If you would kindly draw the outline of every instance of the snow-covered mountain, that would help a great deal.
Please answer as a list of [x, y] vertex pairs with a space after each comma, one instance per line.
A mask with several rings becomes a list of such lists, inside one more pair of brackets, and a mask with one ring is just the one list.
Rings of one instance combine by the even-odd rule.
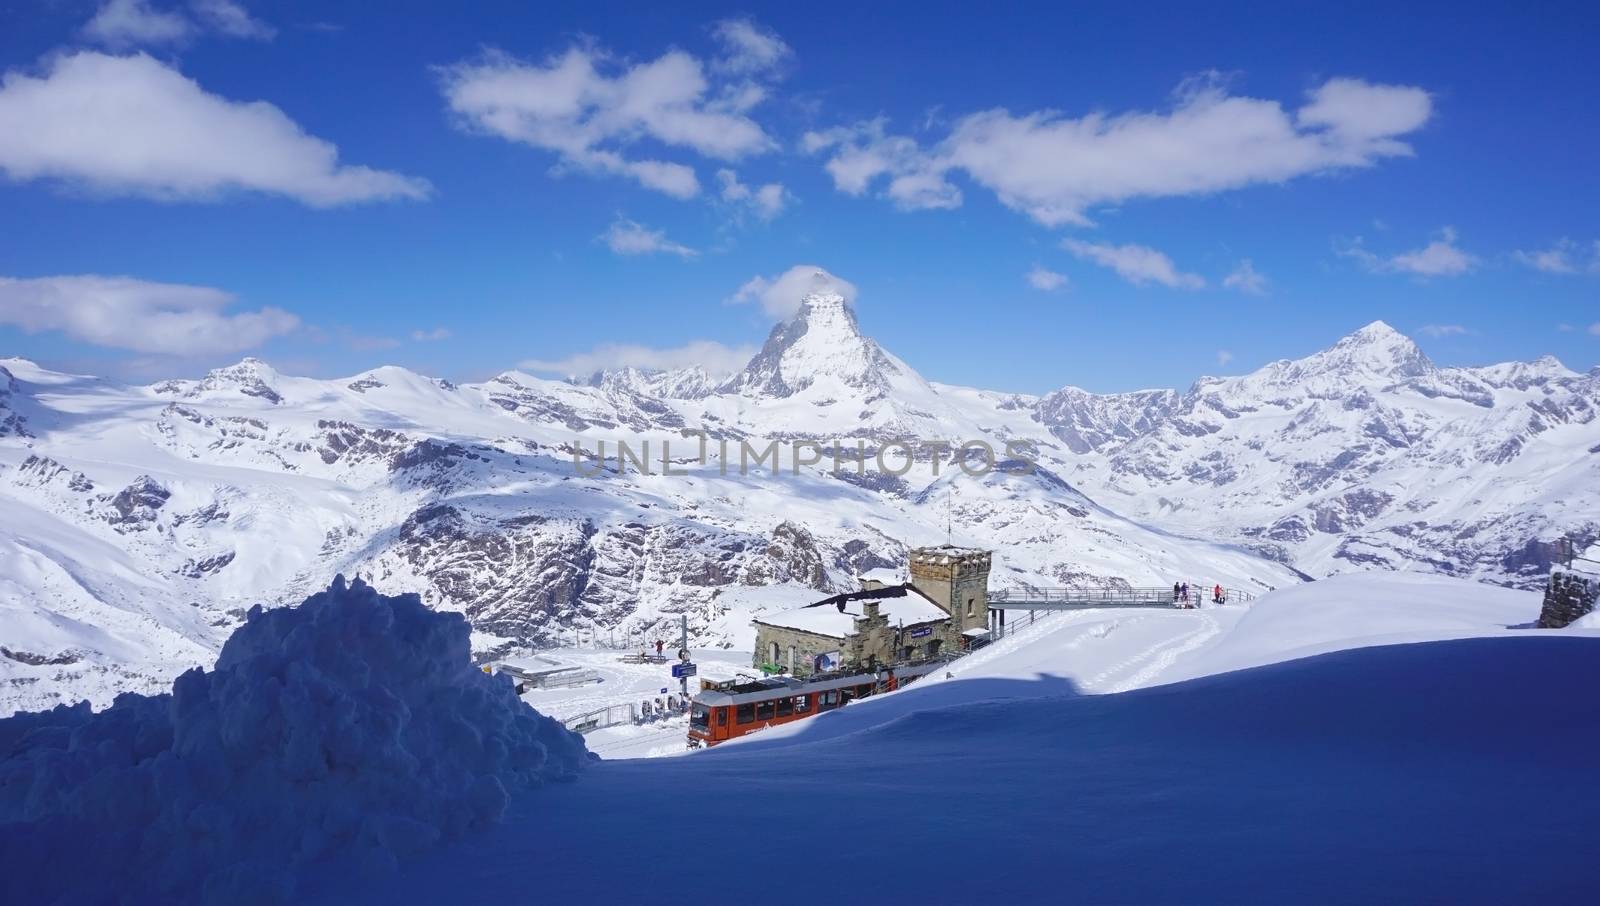
[[[342, 571], [469, 616], [480, 654], [540, 644], [573, 627], [644, 636], [687, 613], [697, 645], [723, 641], [737, 589], [777, 583], [841, 590], [861, 571], [902, 562], [906, 547], [950, 540], [997, 550], [993, 586], [1197, 582], [1265, 589], [1336, 571], [1390, 564], [1526, 584], [1543, 556], [1537, 541], [1596, 531], [1599, 376], [1574, 374], [1551, 360], [1478, 369], [1437, 369], [1407, 340], [1380, 324], [1363, 329], [1326, 352], [1239, 378], [1202, 380], [1189, 390], [1099, 396], [1071, 388], [1040, 398], [931, 383], [861, 333], [843, 298], [812, 294], [741, 372], [720, 381], [700, 370], [604, 372], [580, 383], [545, 380], [515, 371], [463, 386], [387, 366], [335, 381], [289, 377], [252, 358], [193, 380], [133, 386], [46, 370], [21, 358], [0, 361], [0, 712], [160, 686], [185, 667], [207, 662], [250, 604], [298, 602]], [[998, 466], [984, 473], [981, 450], [935, 453], [929, 443], [988, 443]], [[916, 461], [906, 464], [894, 441], [918, 440]], [[749, 456], [778, 440], [779, 463]]]
[[1098, 397], [1068, 387], [1040, 401], [1039, 416], [1079, 457], [1065, 475], [1110, 508], [1178, 530], [1232, 538], [1314, 575], [1364, 567], [1421, 569], [1526, 587], [1543, 581], [1558, 536], [1594, 539], [1600, 528], [1600, 376], [1573, 372], [1551, 357], [1479, 368], [1439, 368], [1409, 339], [1377, 321], [1324, 351], [1300, 360], [1278, 361], [1242, 378], [1202, 378], [1184, 395], [1166, 391]]

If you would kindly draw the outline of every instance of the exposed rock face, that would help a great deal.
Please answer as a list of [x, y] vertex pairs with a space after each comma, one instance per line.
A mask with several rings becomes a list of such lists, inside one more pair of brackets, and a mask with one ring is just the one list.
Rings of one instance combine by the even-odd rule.
[[1155, 390], [1124, 394], [1098, 395], [1073, 387], [1066, 387], [1041, 399], [1034, 408], [1035, 417], [1074, 453], [1083, 454], [1095, 452], [1120, 442], [1130, 441], [1151, 431], [1171, 416], [1181, 397], [1173, 390]]
[[257, 399], [274, 406], [285, 401], [274, 385], [278, 378], [277, 373], [263, 362], [254, 358], [245, 358], [236, 365], [214, 370], [199, 381], [166, 381], [152, 386], [151, 390], [156, 394], [177, 396], [187, 399], [215, 399], [233, 396]]
[[138, 478], [111, 498], [109, 502], [112, 512], [106, 519], [119, 531], [141, 531], [155, 522], [159, 512], [172, 495], [168, 490], [146, 474]]

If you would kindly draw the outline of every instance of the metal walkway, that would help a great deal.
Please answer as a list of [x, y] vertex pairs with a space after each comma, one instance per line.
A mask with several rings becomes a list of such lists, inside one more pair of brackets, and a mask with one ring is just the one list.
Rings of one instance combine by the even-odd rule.
[[[1165, 608], [1203, 606], [1217, 603], [1212, 599], [1214, 586], [1191, 583], [1188, 602], [1175, 599], [1173, 587], [1133, 588], [1039, 588], [1001, 589], [988, 593], [988, 604], [991, 609], [1042, 611], [1079, 610], [1099, 608]], [[1241, 589], [1224, 588], [1223, 601], [1227, 603], [1241, 603], [1253, 600], [1255, 594]]]

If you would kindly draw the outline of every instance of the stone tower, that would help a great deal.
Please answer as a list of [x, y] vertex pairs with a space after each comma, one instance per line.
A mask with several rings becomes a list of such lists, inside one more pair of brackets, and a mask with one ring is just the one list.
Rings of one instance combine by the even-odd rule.
[[950, 613], [960, 631], [988, 627], [987, 581], [991, 563], [991, 551], [942, 545], [913, 549], [910, 554], [910, 576], [912, 585]]

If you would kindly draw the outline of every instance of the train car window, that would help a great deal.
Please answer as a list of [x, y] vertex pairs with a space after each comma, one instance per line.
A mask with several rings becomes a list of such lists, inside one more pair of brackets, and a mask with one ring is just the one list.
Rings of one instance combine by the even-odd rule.
[[756, 718], [758, 721], [765, 720], [769, 720], [774, 717], [775, 707], [774, 701], [767, 701], [756, 703]]
[[726, 726], [728, 722], [728, 709], [724, 707], [715, 709], [718, 726]]
[[737, 706], [736, 719], [736, 723], [741, 724], [751, 723], [755, 721], [755, 704], [744, 704]]
[[790, 698], [784, 698], [776, 701], [776, 716], [781, 717], [793, 716], [794, 711], [794, 699]]
[[864, 684], [857, 687], [857, 693], [858, 697], [865, 697], [872, 694], [874, 688], [872, 684]]
[[794, 699], [794, 708], [797, 713], [806, 713], [810, 708], [810, 700], [808, 696], [799, 696]]

